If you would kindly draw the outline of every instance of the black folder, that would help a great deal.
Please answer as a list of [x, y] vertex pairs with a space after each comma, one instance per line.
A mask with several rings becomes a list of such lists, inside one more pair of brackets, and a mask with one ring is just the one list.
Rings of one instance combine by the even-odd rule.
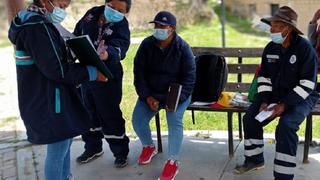
[[111, 72], [105, 64], [103, 63], [94, 47], [88, 35], [83, 35], [66, 40], [66, 45], [70, 48], [77, 58], [79, 60], [80, 64], [86, 65], [90, 65], [95, 67], [105, 76], [109, 79], [113, 79], [113, 76]]
[[174, 83], [170, 85], [168, 91], [166, 101], [166, 110], [170, 112], [175, 112], [178, 106], [180, 98], [182, 87], [182, 85], [175, 83]]

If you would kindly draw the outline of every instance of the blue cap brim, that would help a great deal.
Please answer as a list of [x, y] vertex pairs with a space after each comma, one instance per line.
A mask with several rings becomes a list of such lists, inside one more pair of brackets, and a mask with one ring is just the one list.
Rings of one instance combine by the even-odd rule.
[[158, 21], [152, 21], [148, 23], [155, 23], [166, 26], [175, 26], [164, 22]]

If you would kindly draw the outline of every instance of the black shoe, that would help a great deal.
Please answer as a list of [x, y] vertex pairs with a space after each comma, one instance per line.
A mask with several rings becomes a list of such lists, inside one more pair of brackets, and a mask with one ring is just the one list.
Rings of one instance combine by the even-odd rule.
[[117, 168], [121, 168], [125, 167], [128, 163], [128, 162], [127, 158], [119, 157], [117, 157], [114, 162], [115, 167]]
[[264, 167], [264, 163], [259, 163], [245, 162], [244, 164], [236, 167], [235, 170], [235, 174], [239, 174], [239, 175], [244, 173], [256, 170], [263, 169]]
[[92, 152], [86, 151], [78, 157], [77, 157], [76, 161], [81, 164], [84, 164], [89, 162], [99, 157], [104, 153], [102, 149], [101, 151], [97, 152]]

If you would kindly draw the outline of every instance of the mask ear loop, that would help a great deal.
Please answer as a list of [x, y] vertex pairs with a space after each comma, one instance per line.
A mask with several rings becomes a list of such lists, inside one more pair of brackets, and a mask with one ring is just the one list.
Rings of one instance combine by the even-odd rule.
[[[284, 40], [282, 41], [285, 41], [289, 34], [288, 32], [284, 38], [283, 36]], [[285, 28], [281, 33], [282, 36], [282, 32], [283, 32], [288, 29], [288, 26], [285, 27]]]
[[49, 3], [54, 9], [55, 7], [51, 1], [52, 0], [48, 0]]

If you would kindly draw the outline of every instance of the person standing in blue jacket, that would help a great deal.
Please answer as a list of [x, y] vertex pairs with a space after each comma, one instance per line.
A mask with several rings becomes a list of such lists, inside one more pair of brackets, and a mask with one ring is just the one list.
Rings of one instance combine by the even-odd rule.
[[70, 148], [73, 137], [87, 132], [91, 126], [87, 111], [83, 106], [77, 94], [76, 85], [86, 82], [98, 80], [105, 81], [105, 77], [94, 67], [89, 66], [85, 67], [78, 64], [69, 64], [67, 58], [67, 52], [64, 41], [53, 24], [62, 22], [66, 15], [65, 9], [70, 5], [70, 0], [34, 0], [32, 4], [25, 10], [20, 11], [12, 21], [9, 31], [9, 39], [16, 47], [15, 55], [16, 61], [18, 95], [20, 115], [25, 125], [27, 131], [28, 141], [35, 144], [47, 144], [47, 153], [45, 163], [45, 176], [46, 180], [64, 180], [72, 177], [70, 170]]
[[149, 123], [153, 116], [157, 114], [160, 109], [165, 109], [166, 103], [166, 98], [169, 86], [174, 83], [182, 84], [182, 89], [177, 110], [174, 112], [167, 110], [166, 114], [169, 133], [168, 148], [169, 146], [169, 156], [159, 180], [172, 179], [178, 174], [178, 156], [181, 148], [183, 137], [183, 115], [191, 100], [191, 96], [195, 82], [196, 72], [194, 56], [190, 47], [176, 32], [176, 19], [174, 15], [166, 11], [160, 11], [151, 23], [154, 23], [154, 28], [153, 35], [143, 40], [138, 50], [134, 60], [134, 84], [139, 97], [136, 103], [132, 117], [133, 127], [143, 146], [143, 148], [138, 160], [141, 165], [150, 163], [153, 156], [157, 154], [157, 150], [151, 137], [151, 133]]
[[[298, 138], [297, 133], [300, 125], [315, 105], [319, 97], [316, 91], [317, 79], [317, 56], [312, 46], [307, 40], [300, 36], [302, 33], [297, 27], [297, 20], [298, 16], [294, 10], [287, 6], [283, 6], [271, 17], [260, 20], [272, 26], [270, 30], [272, 42], [268, 43], [263, 52], [262, 59], [261, 68], [258, 75], [258, 92], [252, 105], [250, 106], [243, 119], [244, 123], [244, 132], [245, 136], [244, 145], [244, 150], [245, 160], [243, 164], [236, 167], [235, 173], [241, 174], [250, 171], [260, 169], [264, 167], [263, 147], [264, 147], [263, 134], [263, 127], [272, 121], [277, 117], [280, 117], [275, 133], [276, 143], [274, 165], [274, 171], [273, 173], [275, 180], [292, 180], [294, 177], [294, 172], [296, 165], [296, 157]], [[273, 111], [271, 117], [261, 122], [255, 119], [256, 115], [263, 110], [266, 111]], [[273, 107], [268, 106], [275, 103]]]
[[120, 61], [124, 59], [130, 44], [130, 34], [128, 22], [124, 15], [129, 12], [131, 5], [131, 0], [106, 0], [104, 6], [94, 7], [87, 12], [82, 19], [78, 22], [74, 31], [74, 35], [88, 35], [96, 49], [100, 52], [100, 57], [115, 77], [107, 82], [109, 83], [91, 82], [82, 84], [81, 91], [85, 107], [89, 110], [92, 120], [96, 123], [96, 127], [91, 129], [88, 133], [82, 135], [82, 138], [85, 143], [85, 151], [77, 158], [77, 162], [83, 164], [95, 159], [103, 154], [102, 144], [102, 139], [105, 138], [115, 158], [115, 167], [120, 168], [127, 165], [127, 156], [129, 152], [129, 139], [125, 133], [125, 121], [122, 116], [120, 105], [122, 97], [122, 87], [123, 69]]

